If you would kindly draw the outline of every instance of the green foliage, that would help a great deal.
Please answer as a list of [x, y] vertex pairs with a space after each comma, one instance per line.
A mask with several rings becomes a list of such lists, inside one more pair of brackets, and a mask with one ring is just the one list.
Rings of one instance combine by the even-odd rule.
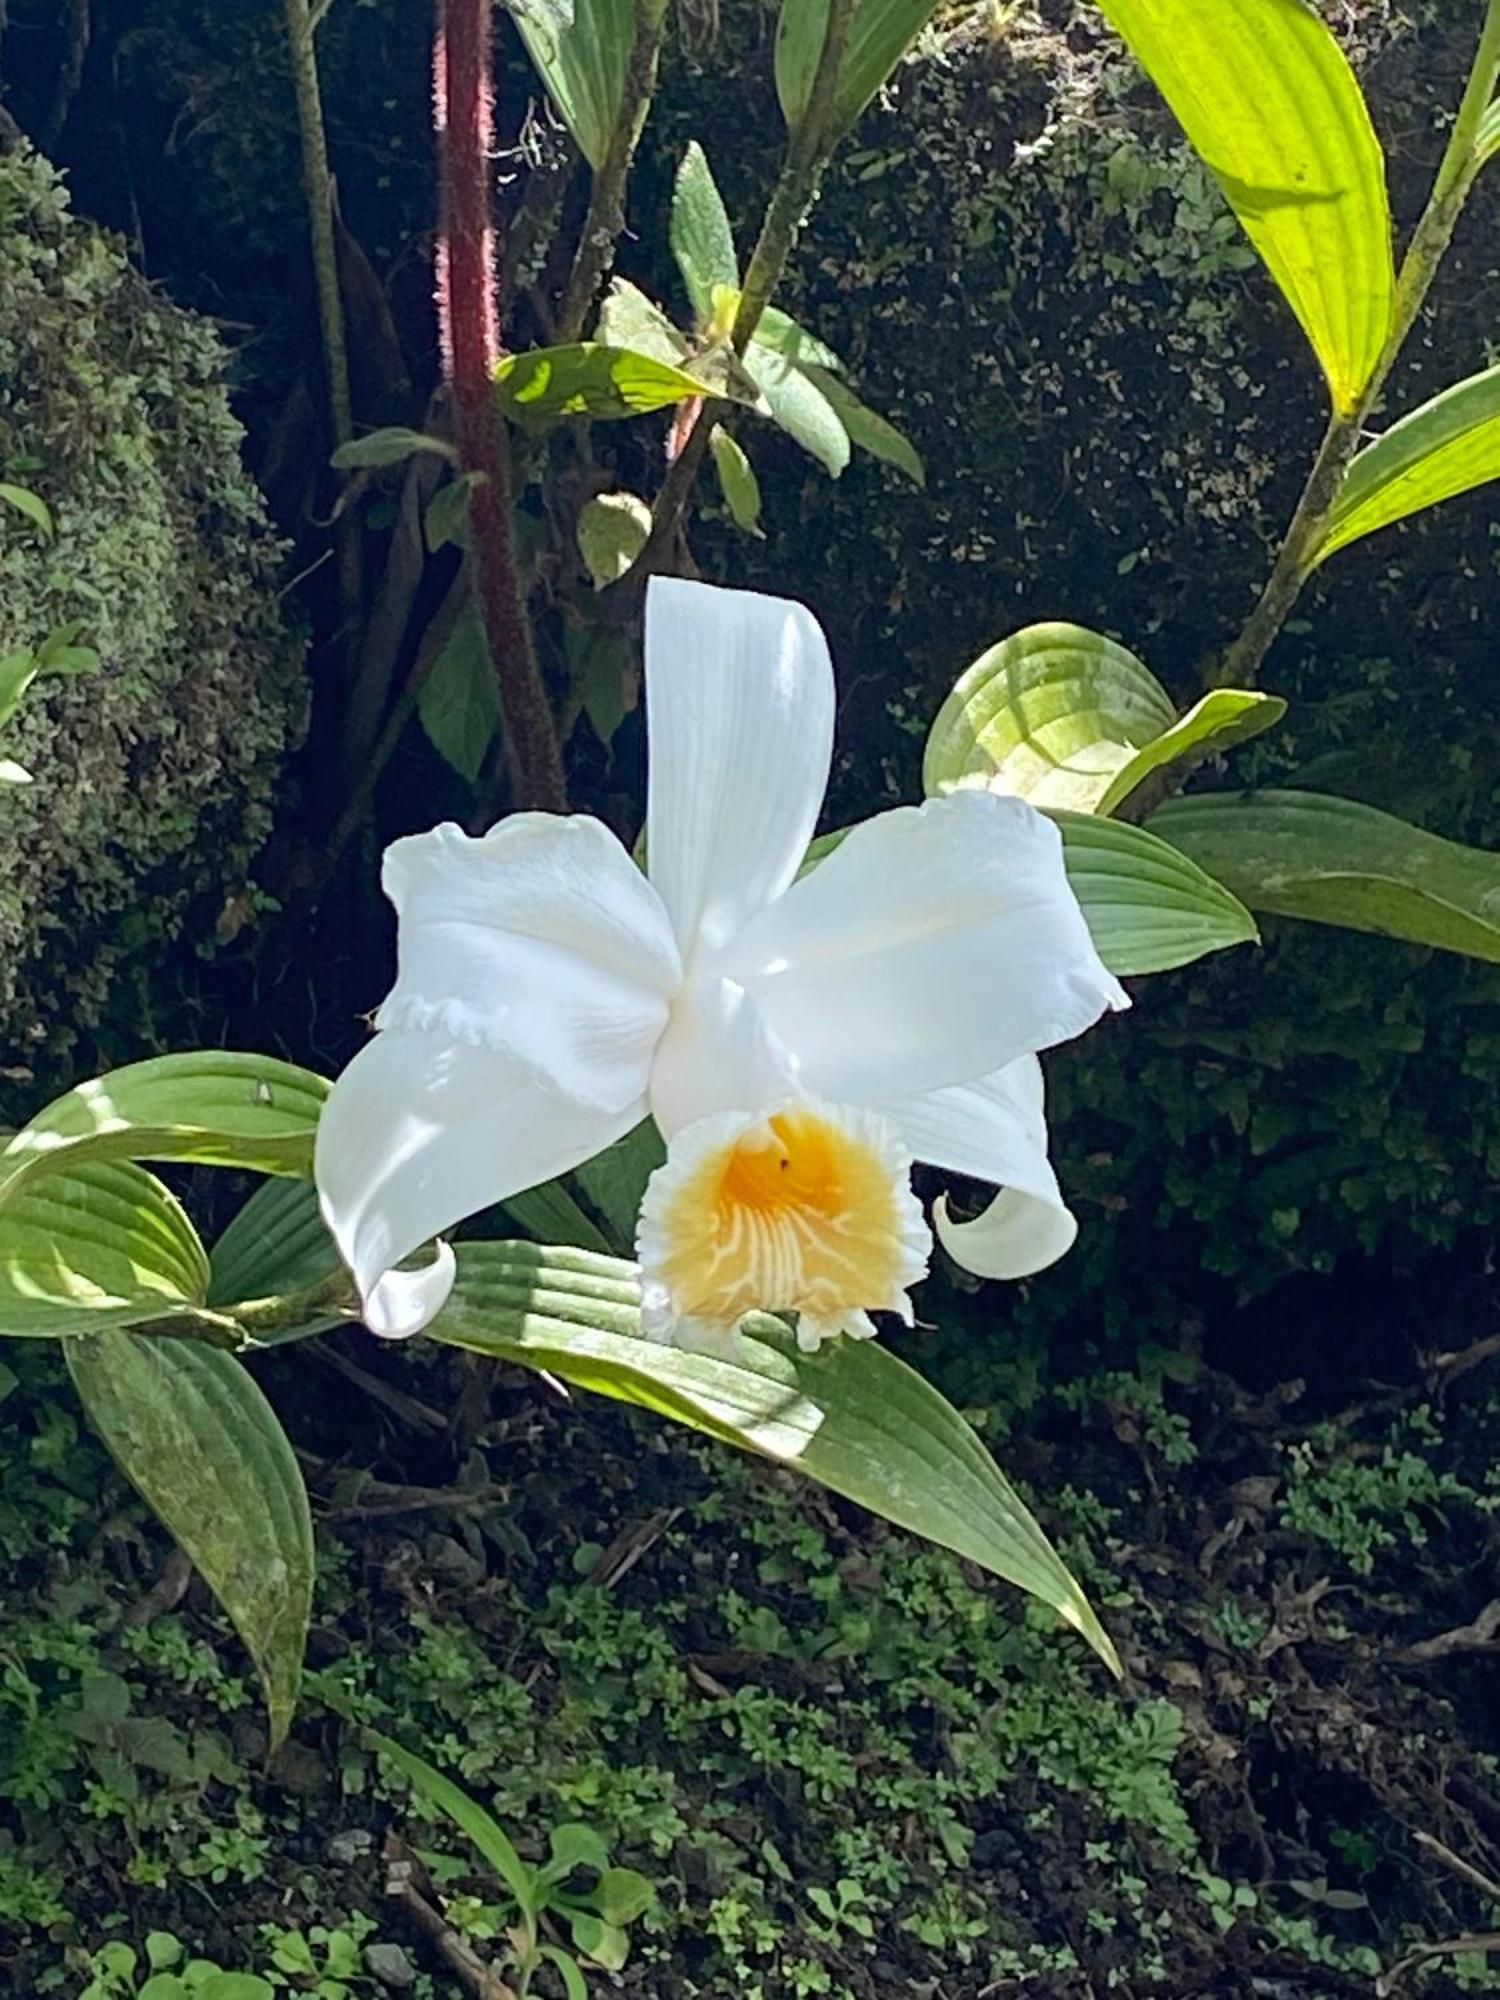
[[597, 342], [584, 342], [572, 346], [529, 349], [502, 359], [495, 372], [498, 403], [508, 417], [529, 423], [545, 422], [568, 416], [585, 416], [597, 420], [621, 419], [652, 413], [707, 393], [733, 394], [733, 383], [709, 379], [651, 353]]
[[1100, 0], [1101, 7], [1164, 94], [1195, 148], [1213, 170], [1243, 226], [1289, 302], [1322, 363], [1337, 411], [1355, 409], [1384, 351], [1394, 320], [1396, 284], [1384, 158], [1359, 84], [1333, 32], [1300, 0]]
[[597, 171], [603, 165], [617, 120], [635, 29], [637, 0], [564, 0], [561, 5], [545, 2], [514, 8], [523, 38], [557, 108], [590, 166]]
[[1445, 840], [1360, 803], [1311, 792], [1271, 790], [1247, 794], [1197, 796], [1170, 801], [1153, 816], [1150, 826], [1263, 913], [1317, 920], [1500, 963], [1500, 928], [1496, 921], [1500, 857]]
[[1120, 977], [1167, 971], [1258, 937], [1253, 918], [1232, 893], [1183, 854], [1148, 830], [1090, 815], [1053, 810], [1061, 826], [1068, 877], [1102, 959]]
[[1327, 532], [1317, 552], [1319, 563], [1351, 543], [1420, 511], [1500, 477], [1500, 368], [1493, 368], [1450, 387], [1406, 415], [1356, 455], [1340, 485]]
[[[937, 8], [937, 0], [854, 0], [849, 30], [835, 88], [832, 112], [832, 132], [840, 137], [853, 126]], [[783, 0], [778, 20], [775, 54], [776, 84], [785, 118], [795, 128], [804, 116], [827, 33], [829, 0]]]
[[1191, 750], [1222, 750], [1269, 727], [1285, 713], [1286, 702], [1268, 695], [1228, 689], [1215, 690], [1180, 719], [1166, 691], [1139, 659], [1116, 642], [1080, 626], [1054, 623], [1026, 628], [987, 650], [962, 674], [934, 720], [924, 756], [923, 783], [929, 797], [975, 783], [1029, 799], [1038, 806], [1107, 815], [1116, 810], [1148, 774]]

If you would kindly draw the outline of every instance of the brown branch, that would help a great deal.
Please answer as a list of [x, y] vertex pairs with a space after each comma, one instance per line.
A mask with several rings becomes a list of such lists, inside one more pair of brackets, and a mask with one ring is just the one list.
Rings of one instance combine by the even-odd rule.
[[413, 1878], [418, 1865], [400, 1841], [388, 1835], [385, 1850], [387, 1865], [386, 1892], [406, 1913], [414, 1925], [442, 1957], [466, 1991], [477, 2000], [518, 2000], [514, 1989], [479, 1958], [473, 1950], [418, 1889]]
[[557, 734], [537, 659], [514, 538], [514, 510], [509, 450], [495, 406], [493, 377], [500, 356], [492, 189], [493, 117], [491, 0], [437, 0], [435, 55], [435, 113], [441, 194], [438, 299], [445, 363], [453, 393], [462, 468], [479, 475], [471, 496], [469, 514], [475, 589], [497, 679], [515, 806], [566, 810], [566, 789]]

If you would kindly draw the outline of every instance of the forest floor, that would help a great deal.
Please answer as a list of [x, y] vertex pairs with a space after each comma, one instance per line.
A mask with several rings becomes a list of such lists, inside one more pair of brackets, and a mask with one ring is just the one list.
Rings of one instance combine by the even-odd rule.
[[[264, 1375], [303, 1452], [320, 1519], [320, 1590], [311, 1659], [388, 1732], [462, 1780], [534, 1857], [557, 1824], [585, 1822], [658, 1889], [623, 1973], [590, 1972], [590, 1991], [715, 2000], [1243, 1995], [1288, 2000], [1500, 1991], [1500, 1763], [1499, 1360], [1492, 1341], [1415, 1347], [1398, 1383], [1245, 1386], [1181, 1355], [1016, 1392], [972, 1413], [1093, 1591], [1127, 1663], [1119, 1688], [1048, 1612], [804, 1484], [592, 1399], [566, 1404], [531, 1377], [497, 1376], [488, 1423], [457, 1459], [446, 1425], [463, 1362], [422, 1347], [392, 1353], [353, 1333], [274, 1358]], [[121, 1951], [153, 1933], [292, 1994], [445, 1996], [481, 1992], [388, 1889], [393, 1839], [425, 1857], [425, 1898], [485, 1961], [501, 1964], [512, 1910], [451, 1826], [436, 1823], [313, 1692], [271, 1767], [246, 1663], [209, 1601], [83, 1432], [55, 1357], [31, 1347], [12, 1357], [0, 1492], [6, 1622], [0, 1645], [0, 1989], [11, 1995], [135, 1994]]]

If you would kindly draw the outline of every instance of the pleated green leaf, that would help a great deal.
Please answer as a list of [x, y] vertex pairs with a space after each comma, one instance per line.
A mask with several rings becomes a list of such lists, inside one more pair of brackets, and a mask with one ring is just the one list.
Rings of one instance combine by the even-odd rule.
[[[211, 1247], [208, 1299], [212, 1308], [223, 1311], [245, 1302], [309, 1291], [340, 1270], [341, 1259], [321, 1216], [316, 1190], [309, 1180], [276, 1179], [262, 1184], [237, 1212]], [[332, 1309], [318, 1321], [323, 1327], [338, 1324], [349, 1315]]]
[[1480, 165], [1485, 165], [1500, 152], [1500, 100], [1490, 105], [1481, 119], [1476, 138], [1476, 156]]
[[[857, 0], [836, 87], [830, 139], [847, 134], [899, 63], [902, 57], [937, 10], [938, 0]], [[795, 127], [804, 115], [826, 37], [829, 0], [782, 0], [775, 50], [775, 71], [778, 94], [787, 123]]]
[[1082, 1591], [969, 1425], [925, 1379], [878, 1344], [841, 1341], [813, 1357], [800, 1355], [786, 1327], [760, 1315], [747, 1323], [738, 1362], [687, 1353], [648, 1341], [640, 1335], [638, 1270], [633, 1264], [579, 1250], [513, 1243], [460, 1243], [456, 1291], [428, 1333], [439, 1340], [546, 1371], [567, 1382], [651, 1410], [790, 1466], [899, 1525], [970, 1559], [1050, 1604], [1115, 1668], [1115, 1653]]
[[1233, 893], [1177, 848], [1143, 828], [1090, 815], [1053, 810], [1062, 831], [1067, 874], [1102, 960], [1119, 977], [1172, 970], [1213, 952], [1258, 939], [1254, 918]]
[[1269, 790], [1255, 793], [1208, 794], [1171, 801], [1152, 816], [1150, 827], [1239, 895], [1253, 910], [1371, 932], [1500, 964], [1500, 855], [1451, 842], [1362, 803], [1310, 792]]
[[1305, 0], [1098, 0], [1103, 12], [1128, 43], [1213, 173], [1311, 341], [1340, 412], [1354, 410], [1373, 374], [1394, 324], [1395, 274], [1384, 157], [1357, 79], [1333, 35]]
[[1327, 533], [1317, 555], [1319, 563], [1352, 542], [1429, 507], [1500, 477], [1500, 369], [1499, 365], [1451, 387], [1395, 423], [1381, 437], [1354, 457], [1338, 494]]
[[173, 1194], [145, 1170], [127, 1162], [77, 1160], [61, 1171], [39, 1177], [20, 1187], [0, 1212], [0, 1336], [53, 1337], [95, 1332], [194, 1312], [207, 1297], [208, 1261], [195, 1229]]
[[635, 0], [572, 0], [571, 21], [540, 9], [517, 10], [518, 25], [529, 52], [558, 111], [590, 165], [597, 171], [606, 158], [620, 106], [635, 32]]
[[924, 757], [924, 787], [930, 796], [969, 786], [989, 786], [1044, 807], [1108, 815], [1153, 771], [1192, 750], [1223, 749], [1273, 724], [1286, 710], [1279, 697], [1235, 690], [1215, 690], [1180, 719], [1164, 688], [1137, 657], [1111, 639], [1075, 624], [1047, 623], [1026, 628], [987, 650], [961, 676], [934, 721]]
[[311, 1604], [314, 1569], [313, 1535], [307, 1496], [294, 1453], [276, 1416], [247, 1370], [233, 1356], [189, 1340], [153, 1338], [116, 1330], [68, 1343], [63, 1351], [88, 1417], [124, 1473], [163, 1522], [214, 1592], [250, 1655], [263, 1684], [273, 1748], [284, 1739], [296, 1706]]
[[0, 1205], [35, 1175], [73, 1168], [79, 1161], [102, 1159], [188, 1160], [276, 1174], [309, 1175], [316, 1127], [330, 1084], [311, 1072], [267, 1056], [226, 1051], [190, 1051], [125, 1066], [83, 1084], [53, 1102], [0, 1149]]

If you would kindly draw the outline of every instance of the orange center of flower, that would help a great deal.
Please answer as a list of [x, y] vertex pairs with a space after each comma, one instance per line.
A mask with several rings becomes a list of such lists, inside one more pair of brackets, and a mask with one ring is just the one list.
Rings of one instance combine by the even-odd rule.
[[804, 1102], [725, 1134], [721, 1129], [673, 1153], [648, 1213], [652, 1213], [650, 1275], [666, 1286], [678, 1313], [729, 1324], [751, 1310], [796, 1311], [833, 1331], [856, 1313], [904, 1306], [904, 1287], [920, 1274], [925, 1229], [909, 1188], [907, 1168], [882, 1120]]

